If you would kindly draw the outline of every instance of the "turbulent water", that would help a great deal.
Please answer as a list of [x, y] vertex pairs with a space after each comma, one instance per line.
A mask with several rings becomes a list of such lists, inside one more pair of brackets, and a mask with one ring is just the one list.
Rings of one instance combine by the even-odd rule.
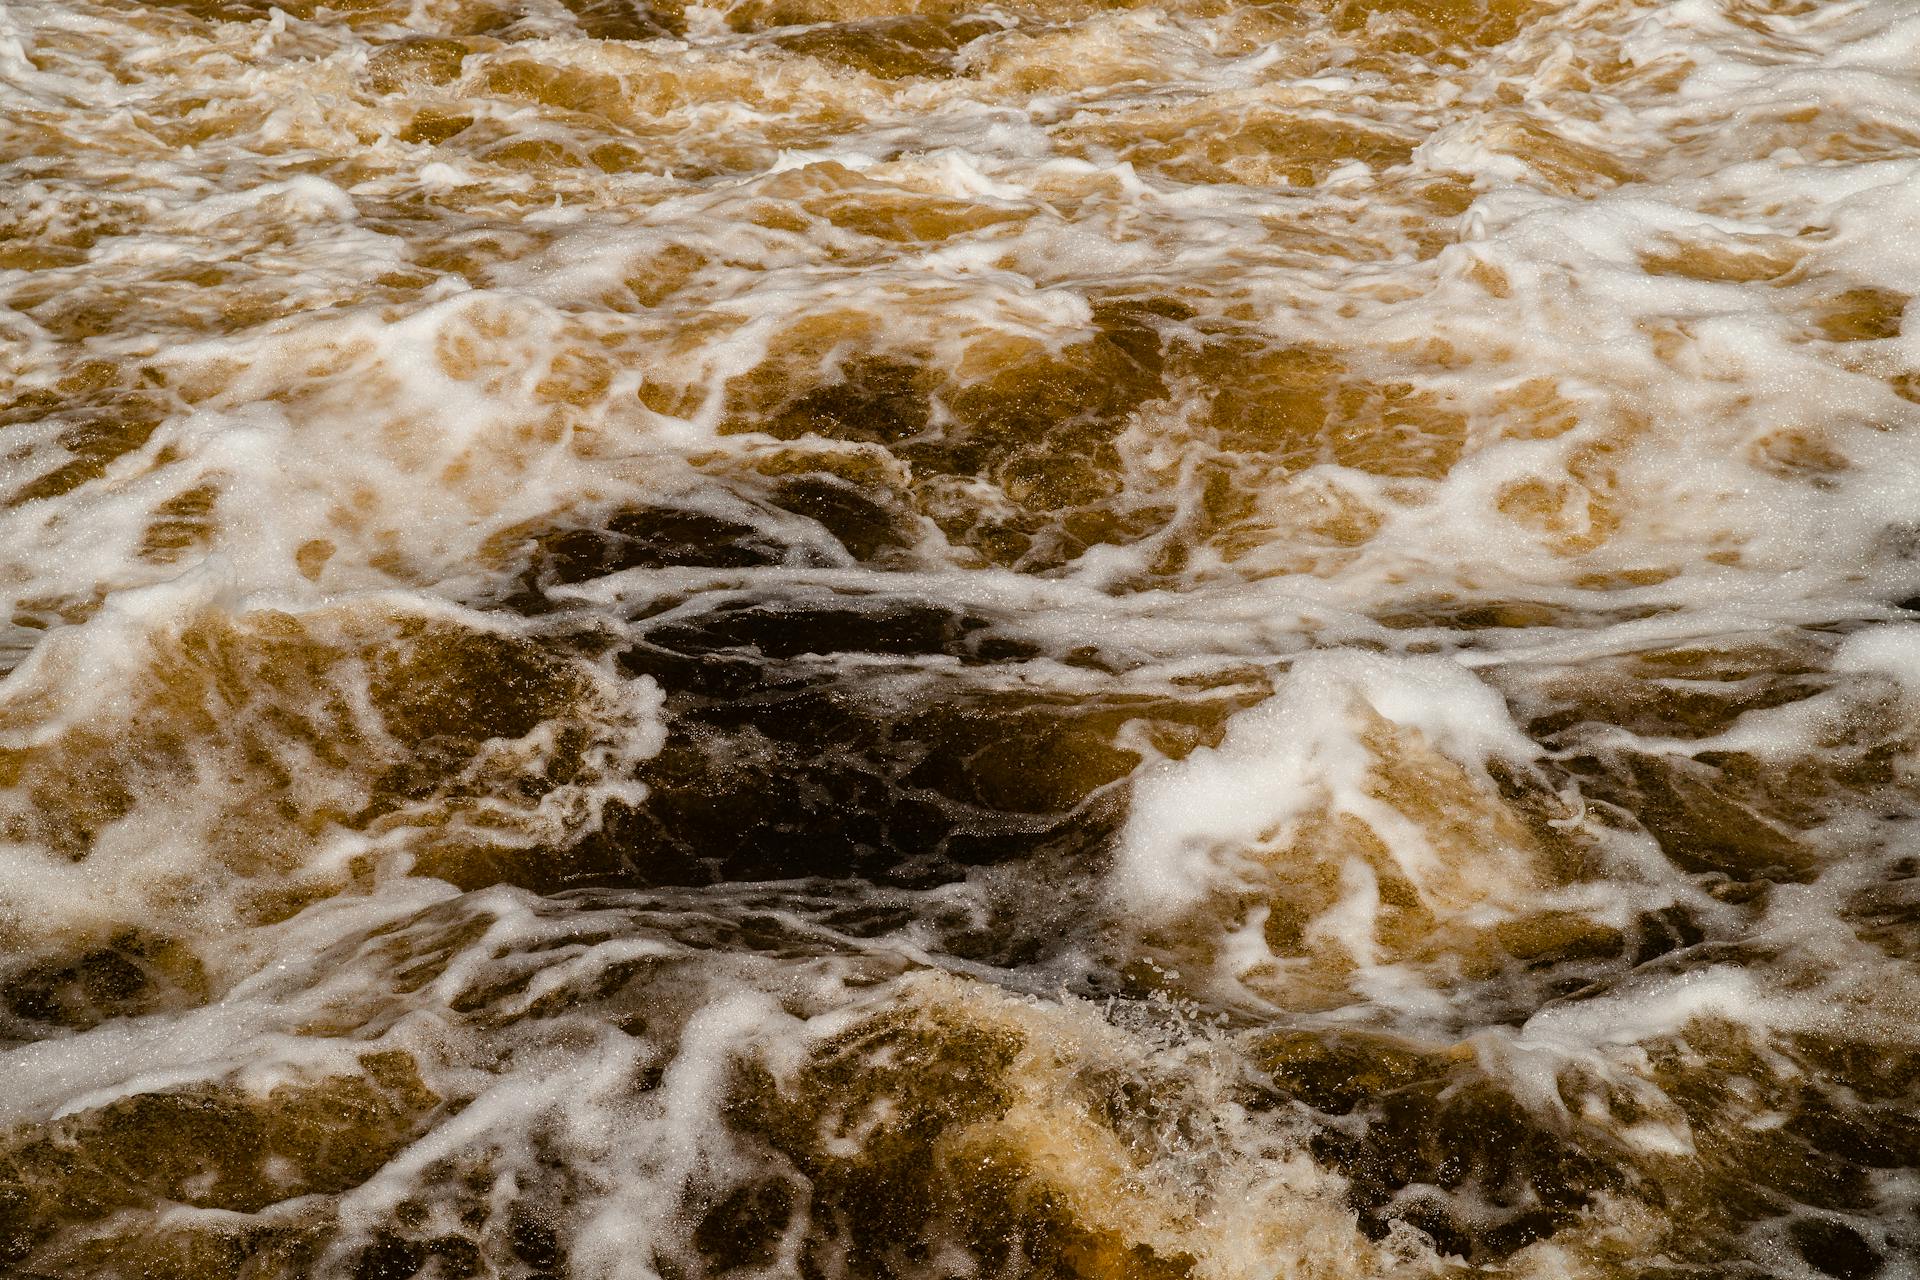
[[1905, 0], [665, 0], [5, 0], [0, 13], [0, 1178], [0, 1274], [21, 1277], [1272, 1280], [1282, 1277], [1920, 1277], [1920, 310], [1920, 11]]

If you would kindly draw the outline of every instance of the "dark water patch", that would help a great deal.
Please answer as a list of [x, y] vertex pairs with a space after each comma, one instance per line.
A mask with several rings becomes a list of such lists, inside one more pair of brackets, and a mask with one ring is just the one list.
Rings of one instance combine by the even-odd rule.
[[[818, 600], [724, 603], [703, 613], [646, 627], [644, 648], [630, 650], [622, 662], [631, 669], [647, 671], [648, 654], [664, 652], [696, 659], [714, 654], [742, 653], [777, 662], [806, 656], [827, 657], [843, 654], [908, 657], [948, 657], [977, 663], [997, 660], [980, 652], [995, 624], [989, 619], [951, 606], [886, 597], [841, 594]], [[988, 646], [990, 655], [1005, 646]]]
[[957, 877], [967, 866], [1027, 858], [1071, 847], [1094, 867], [1118, 817], [1114, 804], [1094, 804], [1096, 790], [1122, 779], [1138, 758], [1111, 745], [1113, 732], [1127, 719], [1167, 713], [1150, 703], [1091, 706], [1038, 697], [953, 694], [910, 708], [889, 705], [852, 689], [815, 686], [728, 700], [674, 715], [667, 747], [640, 771], [651, 792], [645, 805], [620, 811], [587, 846], [598, 857], [617, 856], [640, 883], [699, 883], [821, 876], [926, 883]]
[[1490, 1265], [1570, 1225], [1603, 1194], [1626, 1192], [1637, 1181], [1630, 1163], [1600, 1144], [1584, 1143], [1526, 1111], [1502, 1086], [1453, 1061], [1396, 1048], [1386, 1051], [1340, 1035], [1323, 1043], [1294, 1036], [1269, 1046], [1276, 1087], [1312, 1107], [1348, 1117], [1346, 1122], [1321, 1128], [1311, 1141], [1314, 1155], [1350, 1178], [1349, 1201], [1367, 1235], [1382, 1240], [1394, 1223], [1407, 1223], [1427, 1235], [1441, 1252]]
[[[1060, 1173], [1035, 1160], [1023, 1144], [1028, 1117], [1014, 1118], [1020, 1100], [1036, 1083], [1017, 1072], [1026, 1038], [1016, 1026], [938, 1008], [879, 1015], [828, 1043], [796, 1074], [783, 1080], [761, 1069], [743, 1072], [726, 1113], [742, 1139], [776, 1150], [806, 1181], [762, 1194], [806, 1203], [811, 1227], [803, 1246], [804, 1269], [875, 1278], [923, 1273], [949, 1248], [963, 1251], [991, 1273], [1082, 1280], [1118, 1275], [1159, 1280], [1191, 1274], [1193, 1257], [1133, 1241], [1103, 1224], [1080, 1219], [1070, 1206], [1073, 1188], [1052, 1182]], [[843, 1130], [879, 1107], [893, 1119], [853, 1152], [822, 1140], [823, 1135]], [[1046, 1097], [1038, 1104], [1071, 1125], [1078, 1097]], [[1104, 1101], [1123, 1112], [1132, 1109], [1124, 1098], [1109, 1094]], [[716, 1233], [733, 1252], [739, 1240]]]
[[595, 39], [627, 41], [640, 41], [684, 36], [686, 30], [684, 6], [671, 0], [658, 6], [639, 3], [635, 0], [563, 0], [584, 35]]
[[469, 850], [425, 857], [420, 867], [470, 889], [498, 880], [544, 891], [590, 884], [642, 887], [822, 877], [923, 885], [959, 878], [969, 867], [1052, 858], [1090, 878], [1101, 867], [1124, 801], [1119, 789], [1140, 758], [1119, 742], [1131, 726], [1174, 755], [1217, 736], [1226, 717], [1250, 696], [1242, 689], [1204, 696], [1054, 694], [1009, 674], [1040, 651], [987, 615], [883, 596], [842, 594], [777, 601], [725, 597], [703, 612], [675, 609], [634, 625], [641, 637], [616, 656], [624, 675], [655, 679], [665, 695], [666, 746], [633, 774], [649, 791], [644, 802], [605, 805], [594, 828], [565, 848]]
[[[1123, 541], [1144, 536], [1148, 528], [1127, 529], [1126, 511], [1109, 509], [1123, 497], [1124, 470], [1116, 442], [1144, 405], [1168, 396], [1167, 366], [1170, 336], [1192, 311], [1175, 299], [1098, 300], [1092, 307], [1091, 334], [1057, 347], [1025, 337], [982, 339], [984, 349], [964, 375], [934, 365], [924, 351], [885, 349], [859, 320], [825, 316], [794, 326], [765, 363], [728, 384], [726, 432], [760, 431], [791, 442], [810, 438], [883, 446], [913, 475], [910, 503], [953, 541], [997, 564], [1029, 570], [1061, 565], [1111, 533]], [[993, 483], [1010, 505], [989, 515], [961, 489], [977, 480]]]
[[789, 549], [753, 523], [697, 510], [667, 506], [635, 506], [618, 509], [602, 517], [513, 530], [492, 539], [489, 554], [512, 565], [513, 585], [504, 592], [501, 603], [522, 613], [543, 613], [557, 605], [548, 597], [555, 588], [576, 585], [628, 570], [679, 568], [738, 569], [778, 564], [789, 557]]
[[848, 554], [860, 562], [884, 562], [890, 554], [905, 550], [916, 538], [915, 515], [899, 495], [831, 473], [797, 475], [774, 483], [769, 493], [772, 504], [817, 523], [845, 548]]
[[143, 447], [164, 420], [185, 407], [151, 370], [106, 360], [76, 360], [55, 383], [18, 390], [0, 403], [0, 431], [18, 427], [33, 428], [33, 443], [22, 451], [17, 440], [9, 450], [9, 470], [14, 480], [6, 502], [16, 504], [57, 498], [103, 476], [114, 461]]
[[1765, 815], [1735, 789], [1727, 771], [1680, 757], [1630, 757], [1615, 761], [1581, 755], [1566, 762], [1590, 802], [1610, 804], [1645, 829], [1677, 867], [1691, 874], [1723, 876], [1739, 882], [1805, 883], [1818, 875], [1818, 854], [1800, 840], [1793, 828]]
[[0, 983], [4, 991], [5, 1015], [0, 1018], [0, 1038], [34, 1039], [58, 1029], [83, 1030], [114, 1018], [178, 1011], [203, 1003], [210, 992], [201, 962], [183, 941], [129, 928], [99, 943], [13, 969]]
[[[1909, 856], [1892, 859], [1872, 882], [1853, 893], [1842, 910], [1842, 915], [1861, 938], [1881, 948], [1890, 955], [1907, 960], [1920, 956], [1920, 860]], [[1889, 815], [1890, 820], [1903, 823], [1913, 821], [1909, 815]]]
[[1795, 1221], [1789, 1228], [1789, 1234], [1797, 1251], [1812, 1266], [1824, 1274], [1842, 1280], [1867, 1280], [1878, 1273], [1886, 1260], [1859, 1232], [1845, 1222], [1833, 1219], [1804, 1218]]
[[955, 54], [977, 38], [1001, 28], [989, 18], [975, 16], [937, 17], [917, 13], [825, 25], [774, 37], [772, 43], [790, 52], [812, 57], [889, 80], [917, 77], [944, 77], [954, 73]]
[[210, 1084], [136, 1095], [41, 1124], [20, 1125], [0, 1136], [0, 1260], [29, 1264], [33, 1253], [59, 1233], [108, 1223], [115, 1214], [176, 1204], [245, 1214], [301, 1195], [335, 1195], [365, 1181], [401, 1148], [425, 1131], [440, 1101], [404, 1053], [369, 1053], [360, 1060], [364, 1073], [301, 1085], [283, 1085], [259, 1095], [230, 1084]]

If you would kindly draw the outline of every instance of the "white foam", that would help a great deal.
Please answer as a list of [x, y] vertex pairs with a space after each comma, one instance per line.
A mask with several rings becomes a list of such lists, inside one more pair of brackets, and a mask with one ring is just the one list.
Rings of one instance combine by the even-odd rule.
[[[1521, 763], [1533, 758], [1539, 749], [1515, 728], [1499, 696], [1464, 668], [1445, 658], [1394, 658], [1352, 651], [1305, 654], [1294, 662], [1273, 698], [1232, 718], [1218, 748], [1201, 747], [1177, 762], [1154, 764], [1136, 779], [1127, 823], [1117, 844], [1113, 887], [1128, 911], [1165, 920], [1236, 879], [1235, 861], [1255, 849], [1285, 844], [1292, 825], [1320, 807], [1379, 816], [1381, 805], [1368, 794], [1368, 772], [1375, 758], [1356, 736], [1355, 710], [1364, 706], [1394, 725], [1418, 731], [1454, 761], [1478, 773], [1493, 759]], [[1364, 886], [1357, 885], [1348, 910], [1363, 914]], [[1346, 932], [1371, 936], [1371, 928]]]

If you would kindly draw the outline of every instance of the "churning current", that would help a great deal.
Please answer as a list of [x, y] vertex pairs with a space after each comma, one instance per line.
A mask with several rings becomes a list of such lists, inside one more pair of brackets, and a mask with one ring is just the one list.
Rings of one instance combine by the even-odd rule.
[[0, 29], [0, 1275], [28, 1280], [1464, 1280], [1913, 1280], [1920, 1275], [1920, 307], [1920, 10], [1904, 0], [69, 0], [3, 0]]

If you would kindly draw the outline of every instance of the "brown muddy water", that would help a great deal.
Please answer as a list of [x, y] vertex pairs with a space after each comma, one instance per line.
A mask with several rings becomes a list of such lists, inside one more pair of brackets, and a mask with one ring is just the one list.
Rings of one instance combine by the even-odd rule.
[[35, 1279], [1254, 1280], [1395, 1277], [1915, 1279], [1920, 1267], [1920, 319], [1920, 11], [1902, 0], [663, 0], [5, 0], [0, 13], [0, 1202], [0, 1275]]

